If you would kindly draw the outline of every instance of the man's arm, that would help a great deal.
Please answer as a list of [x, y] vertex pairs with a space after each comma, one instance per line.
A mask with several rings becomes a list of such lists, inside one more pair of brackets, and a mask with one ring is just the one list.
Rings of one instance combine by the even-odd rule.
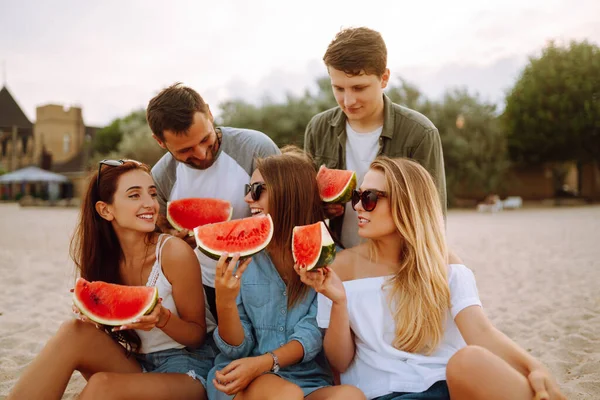
[[413, 158], [429, 171], [437, 187], [444, 216], [446, 216], [447, 206], [446, 180], [441, 139], [437, 129], [431, 129], [426, 131], [422, 140], [416, 148], [412, 158]]
[[313, 141], [314, 133], [313, 128], [312, 123], [313, 125], [313, 120], [311, 119], [307, 125], [304, 136], [304, 151], [312, 157], [314, 158], [315, 156], [314, 139]]

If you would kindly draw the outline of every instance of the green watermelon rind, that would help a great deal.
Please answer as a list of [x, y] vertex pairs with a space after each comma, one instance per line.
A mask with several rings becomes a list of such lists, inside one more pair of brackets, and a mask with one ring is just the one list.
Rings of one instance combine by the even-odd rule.
[[[319, 256], [313, 265], [305, 265], [307, 272], [317, 268], [321, 268], [325, 267], [329, 265], [334, 261], [336, 254], [336, 246], [324, 222], [320, 220], [321, 228], [321, 248]], [[296, 259], [293, 248], [294, 239], [292, 237], [292, 254], [295, 262]]]
[[151, 313], [158, 302], [159, 297], [158, 294], [158, 289], [154, 286], [154, 294], [150, 303], [140, 312], [136, 315], [130, 318], [120, 320], [116, 319], [108, 320], [110, 319], [105, 319], [96, 315], [90, 310], [88, 310], [85, 306], [79, 299], [76, 294], [76, 291], [73, 292], [73, 301], [75, 305], [80, 311], [84, 315], [90, 320], [99, 324], [109, 326], [119, 326], [131, 323], [135, 320], [140, 317]]
[[344, 204], [351, 200], [352, 195], [352, 191], [357, 188], [357, 179], [356, 174], [354, 170], [348, 182], [344, 188], [335, 196], [327, 198], [322, 198], [323, 203], [335, 203]]
[[[242, 252], [239, 252], [240, 256], [240, 260], [250, 257], [259, 252], [265, 249], [270, 242], [274, 233], [274, 227], [272, 219], [269, 213], [266, 216], [270, 222], [270, 228], [269, 234], [266, 240], [260, 245], [252, 249], [247, 250]], [[219, 260], [221, 256], [222, 252], [216, 250], [212, 250], [202, 243], [199, 239], [197, 233], [198, 229], [196, 227], [194, 230], [194, 236], [196, 240], [197, 248], [204, 254], [210, 258], [214, 260]], [[246, 217], [249, 219], [258, 217]], [[230, 259], [231, 257], [227, 258]]]
[[[182, 231], [187, 228], [182, 227], [173, 220], [169, 214], [168, 209], [169, 211], [169, 205], [173, 202], [169, 201], [167, 202], [166, 211], [166, 217], [171, 226], [178, 231]], [[230, 204], [230, 212], [227, 221], [231, 220], [233, 213], [233, 208]], [[193, 236], [194, 234], [193, 230], [188, 230], [188, 236]]]

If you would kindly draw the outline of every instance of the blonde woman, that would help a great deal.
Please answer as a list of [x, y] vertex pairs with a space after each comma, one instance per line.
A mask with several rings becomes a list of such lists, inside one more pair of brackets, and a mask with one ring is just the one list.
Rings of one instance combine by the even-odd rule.
[[324, 348], [330, 364], [341, 373], [341, 382], [357, 386], [371, 399], [385, 400], [410, 399], [534, 399], [564, 399], [557, 385], [546, 368], [493, 326], [483, 312], [473, 273], [461, 263], [448, 263], [448, 251], [444, 235], [444, 221], [435, 186], [428, 172], [414, 161], [381, 157], [372, 163], [359, 190], [353, 193], [352, 204], [358, 214], [359, 235], [370, 240], [359, 246], [340, 252], [331, 268], [308, 273], [300, 266], [295, 267], [304, 282], [319, 292], [318, 322], [320, 327], [327, 329], [324, 339]]

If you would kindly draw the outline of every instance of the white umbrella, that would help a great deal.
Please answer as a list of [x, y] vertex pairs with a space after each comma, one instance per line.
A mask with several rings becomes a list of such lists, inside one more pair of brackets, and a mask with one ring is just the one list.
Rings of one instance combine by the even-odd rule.
[[31, 166], [8, 173], [0, 176], [0, 183], [10, 183], [33, 182], [55, 182], [60, 183], [70, 181], [65, 176], [38, 168], [39, 167]]

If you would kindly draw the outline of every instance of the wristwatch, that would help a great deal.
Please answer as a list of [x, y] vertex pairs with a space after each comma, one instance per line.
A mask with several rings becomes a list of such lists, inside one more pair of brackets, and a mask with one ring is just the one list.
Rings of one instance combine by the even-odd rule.
[[272, 356], [273, 360], [273, 365], [270, 371], [274, 373], [277, 373], [280, 369], [280, 367], [278, 359], [276, 355], [272, 352], [267, 352]]

